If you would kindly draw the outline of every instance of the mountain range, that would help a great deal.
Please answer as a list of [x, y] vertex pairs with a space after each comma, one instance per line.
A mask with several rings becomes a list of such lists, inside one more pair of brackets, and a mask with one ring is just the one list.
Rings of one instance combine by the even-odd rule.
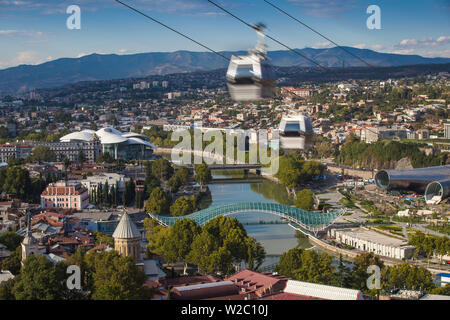
[[[211, 52], [175, 51], [177, 52], [154, 52], [124, 55], [108, 54], [93, 54], [77, 58], [62, 58], [36, 65], [21, 65], [0, 70], [0, 93], [7, 94], [27, 91], [38, 88], [49, 88], [81, 81], [118, 79], [127, 78], [141, 78], [152, 75], [167, 75], [165, 74], [213, 70], [227, 67], [228, 61]], [[345, 48], [371, 65], [379, 67], [424, 64], [439, 64], [450, 63], [450, 58], [428, 58], [417, 55], [406, 55], [386, 53], [382, 53], [367, 49], [361, 49], [350, 47]], [[326, 49], [315, 49], [311, 48], [297, 49], [300, 53], [327, 67], [358, 66], [366, 66], [363, 62], [337, 47]], [[314, 67], [312, 63], [288, 50], [279, 50], [268, 52], [271, 63], [275, 66], [287, 66]], [[239, 51], [235, 52], [225, 51], [220, 53], [227, 57], [233, 55], [245, 55], [247, 51]]]

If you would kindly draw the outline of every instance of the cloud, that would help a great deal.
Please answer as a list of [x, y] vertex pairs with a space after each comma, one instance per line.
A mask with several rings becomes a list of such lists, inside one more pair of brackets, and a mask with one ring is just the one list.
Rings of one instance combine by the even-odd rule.
[[326, 41], [324, 42], [318, 42], [311, 46], [312, 48], [317, 49], [330, 48], [334, 46], [330, 42]]
[[4, 68], [16, 66], [24, 64], [30, 65], [34, 65], [43, 63], [48, 61], [53, 60], [53, 56], [41, 57], [38, 51], [32, 50], [26, 50], [28, 51], [23, 51], [17, 52], [14, 58], [8, 61], [0, 61], [0, 68]]
[[355, 0], [287, 0], [295, 5], [305, 8], [305, 12], [309, 15], [314, 17], [323, 18], [327, 18], [339, 16], [343, 13], [358, 7]]
[[19, 30], [0, 30], [0, 36], [18, 36], [35, 37], [39, 37], [43, 35], [43, 32], [39, 31], [35, 31]]
[[436, 39], [431, 38], [433, 37], [426, 37], [422, 39], [403, 39], [399, 44], [395, 45], [395, 48], [400, 49], [412, 48], [417, 49], [423, 49], [426, 47], [433, 46], [433, 47], [437, 46], [441, 46], [445, 45], [450, 44], [450, 36], [440, 36]]
[[357, 44], [353, 45], [353, 47], [361, 49], [363, 49], [367, 48], [367, 45], [364, 43], [359, 43], [361, 44]]

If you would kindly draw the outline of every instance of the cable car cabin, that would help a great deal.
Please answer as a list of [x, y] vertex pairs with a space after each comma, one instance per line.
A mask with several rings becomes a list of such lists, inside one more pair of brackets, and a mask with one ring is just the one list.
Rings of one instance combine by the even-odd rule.
[[250, 50], [248, 55], [242, 56], [232, 56], [230, 62], [227, 72], [227, 83], [232, 100], [239, 101], [260, 100], [266, 98], [272, 98], [274, 94], [275, 82], [274, 74], [272, 68], [268, 62], [267, 51], [267, 47], [264, 41], [265, 37], [263, 32], [265, 25], [260, 23], [253, 28], [257, 31], [258, 41], [254, 49]]
[[236, 101], [240, 101], [259, 100], [273, 97], [275, 84], [272, 68], [271, 67], [265, 58], [255, 54], [251, 54], [247, 56], [232, 56], [227, 73], [227, 83], [231, 97]]
[[312, 141], [313, 131], [312, 126], [311, 119], [302, 115], [297, 116], [289, 117], [283, 117], [280, 123], [279, 129], [279, 133], [280, 145], [282, 149], [298, 149], [303, 150], [310, 149], [312, 145]]

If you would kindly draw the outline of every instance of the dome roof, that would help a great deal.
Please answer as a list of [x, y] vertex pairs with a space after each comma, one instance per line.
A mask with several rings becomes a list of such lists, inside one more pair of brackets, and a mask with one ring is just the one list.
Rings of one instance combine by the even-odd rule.
[[83, 131], [75, 132], [71, 133], [64, 136], [60, 138], [60, 141], [63, 142], [69, 142], [75, 140], [86, 141], [90, 141], [90, 140], [95, 133], [95, 131], [91, 130], [81, 130]]
[[149, 138], [140, 134], [131, 132], [123, 133], [112, 127], [105, 127], [107, 128], [102, 128], [96, 131], [90, 130], [83, 130], [78, 132], [74, 132], [66, 135], [60, 138], [60, 142], [83, 141], [90, 141], [95, 134], [100, 140], [101, 144], [118, 144], [126, 142], [129, 144], [139, 144], [147, 146], [155, 149], [156, 147], [152, 144], [148, 142]]
[[129, 213], [125, 213], [122, 217], [114, 232], [112, 236], [113, 238], [126, 239], [140, 238], [141, 236], [140, 232], [139, 231], [134, 223], [128, 214]]

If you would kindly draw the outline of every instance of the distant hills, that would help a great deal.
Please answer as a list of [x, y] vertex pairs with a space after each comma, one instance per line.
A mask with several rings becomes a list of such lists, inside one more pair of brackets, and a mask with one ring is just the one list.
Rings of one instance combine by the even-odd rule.
[[[162, 75], [198, 71], [206, 71], [224, 68], [228, 66], [228, 61], [213, 53], [205, 52], [177, 51], [175, 52], [155, 52], [125, 55], [107, 54], [93, 54], [77, 58], [63, 58], [51, 61], [38, 65], [22, 65], [0, 70], [0, 93], [13, 93], [26, 91], [37, 88], [49, 88], [81, 81], [147, 77], [151, 75]], [[450, 58], [427, 58], [416, 55], [405, 55], [382, 53], [366, 49], [360, 49], [349, 47], [345, 48], [372, 65], [381, 67], [423, 64], [439, 64], [450, 63]], [[308, 57], [327, 67], [341, 67], [344, 61], [345, 66], [365, 66], [362, 62], [337, 47], [326, 49], [318, 49], [306, 48], [297, 50]], [[315, 65], [288, 50], [270, 51], [269, 56], [273, 65], [283, 67], [287, 66], [310, 67]], [[232, 54], [239, 55], [246, 54], [246, 50], [236, 52], [220, 52], [229, 58]]]

